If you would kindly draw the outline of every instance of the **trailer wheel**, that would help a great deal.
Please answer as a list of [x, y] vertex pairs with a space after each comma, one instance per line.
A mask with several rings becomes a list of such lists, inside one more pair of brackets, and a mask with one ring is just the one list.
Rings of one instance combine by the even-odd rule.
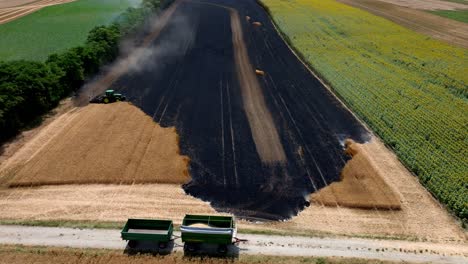
[[184, 252], [187, 253], [195, 253], [198, 249], [198, 245], [193, 243], [185, 243], [184, 248]]
[[134, 248], [136, 246], [137, 242], [138, 241], [133, 240], [129, 240], [128, 243], [128, 245], [130, 248]]
[[160, 242], [159, 245], [160, 250], [161, 249], [165, 249], [167, 247], [167, 243], [163, 242]]
[[218, 248], [218, 253], [222, 254], [226, 254], [228, 250], [228, 249], [227, 245], [219, 245]]

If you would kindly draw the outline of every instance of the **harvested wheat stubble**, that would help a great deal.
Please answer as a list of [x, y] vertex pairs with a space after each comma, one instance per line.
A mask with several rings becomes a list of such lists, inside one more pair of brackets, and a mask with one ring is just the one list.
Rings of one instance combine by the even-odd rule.
[[[404, 237], [431, 241], [455, 243], [466, 243], [468, 235], [446, 211], [419, 183], [416, 177], [410, 174], [391, 151], [387, 149], [379, 139], [374, 138], [364, 147], [372, 154], [372, 158], [382, 171], [386, 182], [398, 191], [402, 198], [402, 210], [367, 210], [339, 207], [329, 207], [314, 203], [289, 221], [281, 222], [253, 223], [240, 220], [238, 224], [239, 228], [244, 229], [284, 232], [290, 234], [313, 234], [317, 232], [352, 235]], [[67, 185], [20, 188], [0, 188], [0, 205], [1, 219], [29, 221], [34, 220], [55, 221], [59, 220], [116, 221], [124, 222], [129, 218], [148, 218], [171, 219], [178, 225], [182, 223], [185, 214], [219, 214], [207, 203], [186, 194], [179, 184], [156, 184], [110, 185], [91, 185]]]
[[371, 154], [366, 151], [364, 145], [356, 143], [350, 139], [345, 142], [347, 153], [353, 157], [345, 166], [341, 174], [341, 181], [333, 183], [327, 187], [312, 195], [311, 197], [314, 202], [328, 206], [343, 206], [351, 208], [376, 209], [401, 209], [401, 203], [398, 195], [384, 180], [377, 166], [370, 158]]
[[[17, 164], [15, 168], [9, 168], [17, 171], [7, 185], [11, 186], [22, 186], [56, 184], [117, 183], [184, 183], [189, 180], [188, 169], [188, 157], [179, 155], [178, 139], [175, 128], [161, 128], [148, 116], [139, 109], [128, 103], [116, 103], [108, 105], [90, 105], [74, 112], [72, 117], [67, 119], [67, 124], [55, 134], [53, 130], [49, 134], [50, 139], [41, 146], [33, 154], [24, 164]], [[48, 126], [55, 126], [54, 121]], [[65, 121], [58, 119], [55, 122]]]

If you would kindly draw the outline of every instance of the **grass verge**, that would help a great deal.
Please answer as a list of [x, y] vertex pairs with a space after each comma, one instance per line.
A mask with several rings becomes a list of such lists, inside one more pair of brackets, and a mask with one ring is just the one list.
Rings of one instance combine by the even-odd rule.
[[466, 23], [468, 23], [468, 10], [434, 10], [429, 12], [437, 15], [440, 16], [454, 20]]
[[166, 264], [177, 263], [181, 264], [196, 263], [218, 264], [219, 263], [271, 263], [288, 264], [297, 263], [324, 264], [328, 263], [333, 264], [356, 264], [360, 263], [365, 264], [380, 264], [395, 263], [384, 261], [359, 259], [355, 258], [339, 258], [331, 257], [327, 258], [305, 257], [292, 257], [276, 256], [254, 255], [241, 255], [236, 259], [200, 257], [184, 257], [182, 253], [175, 253], [165, 256], [159, 256], [143, 255], [129, 256], [125, 255], [119, 250], [91, 249], [52, 248], [44, 247], [35, 247], [16, 245], [0, 245], [0, 263], [22, 263], [26, 264], [33, 263], [74, 263], [78, 264], [85, 263], [96, 263], [94, 264], [107, 263], [125, 264], [128, 263], [136, 264], [143, 263], [162, 263]]

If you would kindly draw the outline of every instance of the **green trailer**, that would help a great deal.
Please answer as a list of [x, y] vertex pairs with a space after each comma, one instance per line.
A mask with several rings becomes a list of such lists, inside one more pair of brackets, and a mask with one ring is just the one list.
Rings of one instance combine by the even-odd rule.
[[228, 245], [233, 244], [237, 231], [234, 217], [230, 216], [220, 216], [198, 215], [185, 215], [181, 228], [181, 234], [182, 242], [184, 242], [184, 251], [187, 253], [195, 253], [199, 248], [201, 244], [211, 244], [218, 245], [218, 252], [223, 254], [227, 253]]
[[129, 245], [131, 248], [135, 245], [137, 241], [150, 241], [157, 242], [160, 249], [166, 248], [168, 244], [172, 239], [173, 229], [173, 222], [170, 220], [146, 219], [128, 219], [128, 220], [121, 232], [121, 236], [123, 240], [129, 241]]

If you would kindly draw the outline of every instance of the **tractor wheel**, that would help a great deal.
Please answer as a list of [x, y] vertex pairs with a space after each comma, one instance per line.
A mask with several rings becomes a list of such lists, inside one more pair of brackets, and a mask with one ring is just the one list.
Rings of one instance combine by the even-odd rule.
[[109, 98], [104, 98], [103, 101], [104, 104], [108, 104], [110, 102]]

